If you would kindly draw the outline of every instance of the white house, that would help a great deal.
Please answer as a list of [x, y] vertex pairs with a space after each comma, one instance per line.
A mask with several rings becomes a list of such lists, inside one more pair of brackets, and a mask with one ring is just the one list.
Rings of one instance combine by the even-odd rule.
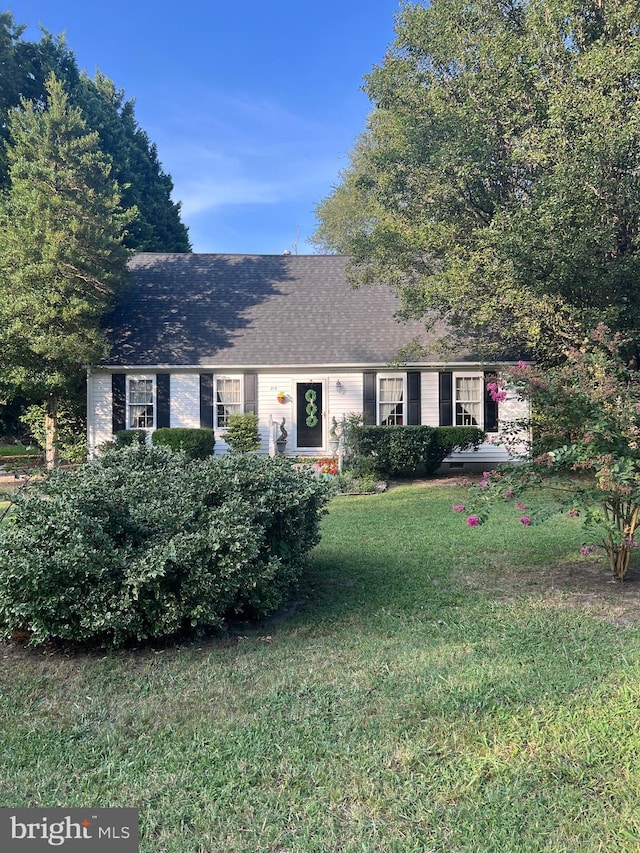
[[528, 414], [525, 402], [510, 397], [496, 405], [486, 393], [486, 381], [510, 363], [483, 363], [473, 352], [455, 354], [442, 361], [425, 357], [398, 361], [398, 353], [415, 338], [425, 342], [425, 326], [418, 322], [400, 323], [394, 317], [401, 304], [388, 286], [352, 288], [345, 279], [346, 257], [331, 255], [232, 255], [143, 253], [130, 261], [130, 285], [106, 325], [111, 348], [107, 362], [91, 367], [88, 377], [88, 441], [90, 453], [123, 429], [153, 430], [159, 427], [204, 427], [216, 430], [216, 453], [225, 452], [225, 427], [231, 414], [244, 411], [258, 414], [264, 453], [269, 451], [271, 432], [285, 419], [288, 455], [327, 455], [331, 422], [351, 413], [363, 412], [372, 424], [476, 425], [487, 432], [487, 440], [478, 450], [452, 454], [444, 466], [457, 467], [470, 462], [487, 467], [509, 458], [500, 441], [503, 423]]

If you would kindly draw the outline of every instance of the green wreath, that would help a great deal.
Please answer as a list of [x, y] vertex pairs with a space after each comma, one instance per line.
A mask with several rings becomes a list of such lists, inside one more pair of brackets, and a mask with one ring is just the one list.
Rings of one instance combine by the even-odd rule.
[[312, 389], [308, 389], [305, 394], [305, 400], [307, 401], [306, 412], [307, 416], [306, 420], [306, 424], [309, 428], [313, 428], [318, 424], [317, 411], [317, 406], [314, 404], [318, 394]]

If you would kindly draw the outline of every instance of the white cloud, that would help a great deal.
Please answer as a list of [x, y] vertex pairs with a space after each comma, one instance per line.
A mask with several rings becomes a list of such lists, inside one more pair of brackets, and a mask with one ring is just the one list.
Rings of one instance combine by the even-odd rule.
[[190, 92], [189, 104], [171, 98], [172, 109], [154, 113], [162, 116], [162, 124], [150, 130], [150, 136], [156, 140], [162, 165], [172, 176], [174, 183], [174, 198], [181, 201], [185, 219], [232, 205], [267, 205], [295, 199], [307, 199], [310, 207], [325, 194], [336, 179], [341, 165], [340, 158], [348, 144], [345, 136], [342, 149], [334, 147], [335, 128], [288, 106], [266, 98], [253, 98], [243, 93], [232, 95], [211, 89]]

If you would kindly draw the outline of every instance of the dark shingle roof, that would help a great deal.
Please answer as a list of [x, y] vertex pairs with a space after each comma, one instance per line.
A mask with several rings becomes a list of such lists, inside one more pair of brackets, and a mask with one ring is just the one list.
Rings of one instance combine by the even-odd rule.
[[424, 325], [418, 322], [401, 323], [393, 319], [401, 304], [388, 287], [367, 287], [355, 290], [346, 281], [345, 268], [349, 258], [331, 255], [262, 255], [161, 254], [142, 253], [130, 260], [130, 285], [107, 323], [107, 333], [112, 349], [106, 363], [116, 366], [133, 365], [204, 365], [233, 367], [337, 365], [384, 365], [396, 358], [399, 350], [417, 337], [425, 338]]

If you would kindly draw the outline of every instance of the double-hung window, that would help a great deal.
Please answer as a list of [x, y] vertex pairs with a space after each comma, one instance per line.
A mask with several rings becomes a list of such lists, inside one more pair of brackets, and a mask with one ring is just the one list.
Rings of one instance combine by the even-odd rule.
[[484, 384], [482, 375], [455, 375], [455, 426], [473, 426], [482, 427], [482, 417], [484, 394]]
[[405, 379], [401, 376], [378, 376], [378, 422], [380, 426], [395, 425], [401, 425], [405, 423]]
[[128, 378], [127, 427], [131, 429], [153, 429], [154, 425], [154, 381], [150, 378]]
[[228, 426], [231, 415], [241, 413], [242, 409], [241, 382], [240, 378], [216, 377], [216, 426], [219, 428], [224, 428]]

